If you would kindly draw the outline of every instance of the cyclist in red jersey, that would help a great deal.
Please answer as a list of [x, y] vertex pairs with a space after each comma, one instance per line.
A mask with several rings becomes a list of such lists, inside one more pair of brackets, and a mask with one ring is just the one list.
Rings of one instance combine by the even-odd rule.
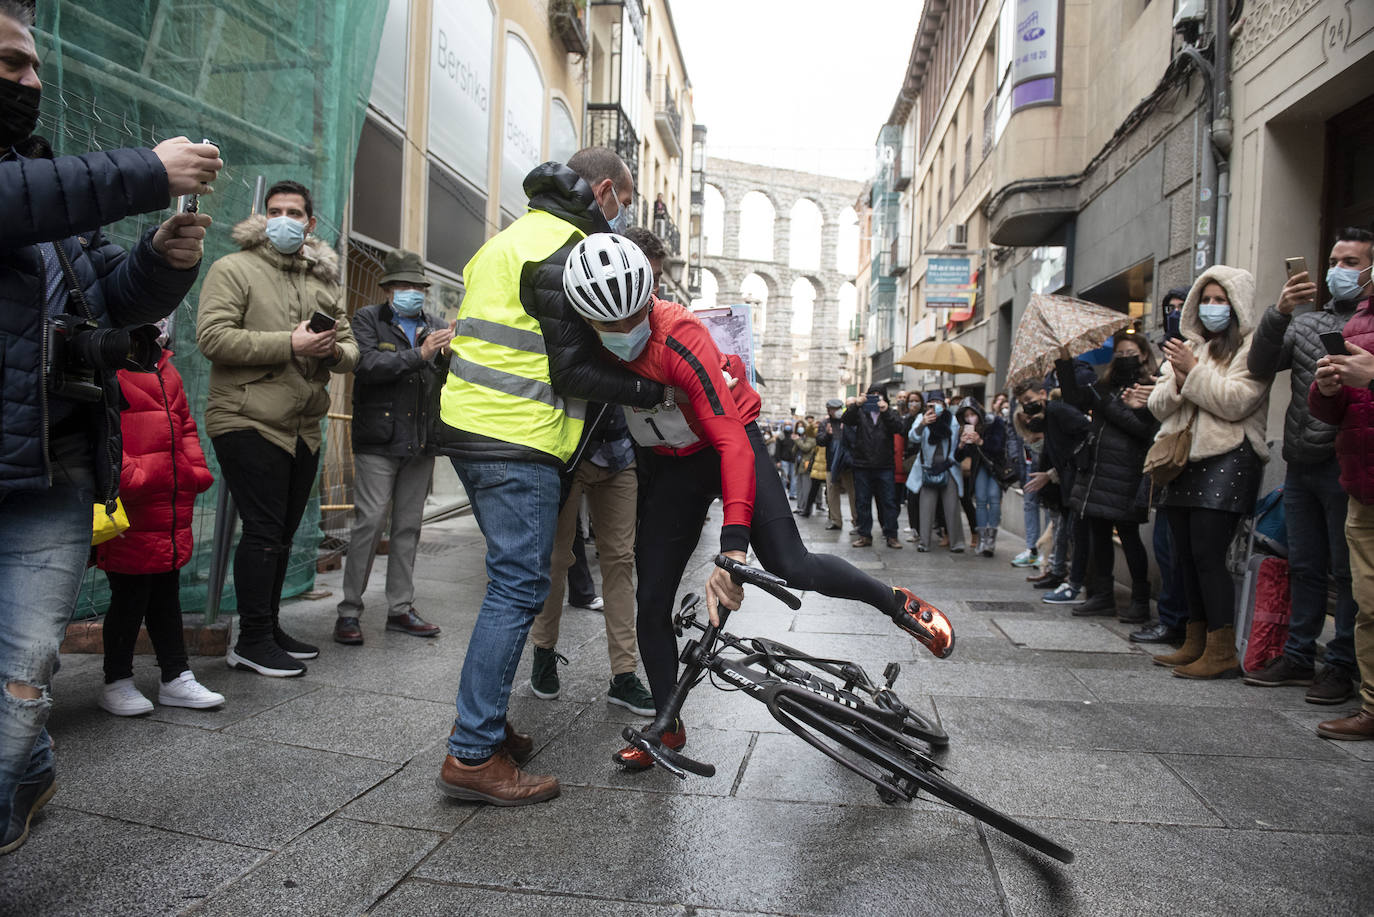
[[[837, 556], [809, 552], [800, 536], [788, 500], [756, 422], [762, 404], [737, 355], [723, 356], [705, 326], [684, 307], [652, 296], [653, 270], [641, 250], [622, 235], [596, 234], [579, 241], [566, 262], [563, 285], [573, 307], [596, 330], [604, 347], [635, 373], [668, 386], [665, 402], [654, 411], [630, 414], [630, 427], [640, 443], [653, 446], [641, 499], [637, 549], [637, 625], [640, 650], [656, 705], [664, 704], [676, 681], [678, 648], [670, 620], [677, 589], [698, 542], [712, 501], [720, 496], [724, 507], [720, 552], [744, 563], [751, 543], [762, 566], [798, 589], [864, 602], [879, 610], [941, 658], [953, 651], [954, 635], [948, 618], [904, 588], [887, 586]], [[723, 570], [714, 566], [704, 589], [712, 623], [718, 622], [718, 604], [736, 610], [743, 599], [742, 588]], [[653, 763], [648, 754], [629, 746], [614, 757], [624, 767], [643, 770]], [[680, 721], [661, 739], [675, 750], [685, 745], [685, 729]]]

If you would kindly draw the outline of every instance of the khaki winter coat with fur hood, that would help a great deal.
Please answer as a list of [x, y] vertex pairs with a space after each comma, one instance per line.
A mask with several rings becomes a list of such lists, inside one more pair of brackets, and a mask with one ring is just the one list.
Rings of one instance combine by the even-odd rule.
[[[266, 218], [259, 214], [238, 224], [231, 235], [242, 250], [222, 257], [211, 266], [203, 283], [198, 311], [197, 342], [202, 354], [212, 363], [204, 427], [210, 437], [245, 429], [257, 430], [268, 441], [294, 455], [298, 436], [316, 453], [322, 442], [321, 423], [330, 401], [326, 387], [331, 373], [351, 373], [360, 356], [345, 312], [337, 255], [324, 241], [312, 235], [295, 254], [282, 255], [266, 237]], [[292, 355], [291, 332], [317, 310], [336, 318], [336, 340], [343, 356], [336, 362]]]
[[[1269, 460], [1265, 439], [1270, 383], [1249, 373], [1247, 362], [1256, 320], [1254, 277], [1246, 270], [1219, 265], [1207, 269], [1194, 283], [1182, 308], [1181, 331], [1198, 362], [1186, 377], [1181, 389], [1176, 385], [1173, 365], [1165, 361], [1162, 374], [1148, 400], [1149, 410], [1162, 421], [1156, 440], [1184, 428], [1196, 412], [1190, 458], [1191, 462], [1227, 453], [1247, 439], [1262, 461]], [[1214, 281], [1225, 289], [1240, 327], [1241, 343], [1228, 362], [1219, 362], [1210, 355], [1199, 316], [1199, 298], [1204, 287]]]

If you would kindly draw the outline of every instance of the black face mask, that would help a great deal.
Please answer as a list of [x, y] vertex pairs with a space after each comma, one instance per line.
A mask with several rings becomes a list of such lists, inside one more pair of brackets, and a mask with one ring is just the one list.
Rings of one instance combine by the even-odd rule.
[[1127, 386], [1138, 381], [1140, 368], [1140, 357], [1118, 357], [1112, 361], [1110, 373], [1110, 381], [1115, 386]]
[[1032, 432], [1037, 433], [1043, 433], [1045, 428], [1046, 419], [1042, 416], [1033, 416], [1027, 418], [1026, 423], [1027, 428]]
[[1021, 406], [1022, 411], [1029, 416], [1034, 416], [1043, 412], [1043, 404], [1040, 402], [1030, 402]]
[[33, 133], [37, 125], [42, 91], [7, 79], [0, 79], [0, 149], [6, 149], [27, 138]]

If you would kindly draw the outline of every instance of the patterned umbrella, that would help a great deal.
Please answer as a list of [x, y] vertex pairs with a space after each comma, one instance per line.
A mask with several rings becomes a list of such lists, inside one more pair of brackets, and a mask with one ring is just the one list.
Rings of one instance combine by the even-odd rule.
[[951, 373], [966, 373], [984, 375], [994, 372], [994, 368], [982, 354], [973, 349], [952, 341], [927, 341], [910, 348], [896, 363], [918, 369], [925, 369]]
[[1065, 347], [1074, 356], [1101, 346], [1115, 333], [1133, 322], [1132, 316], [1086, 301], [1066, 296], [1047, 294], [1033, 294], [1018, 326], [1012, 345], [1007, 385], [1012, 386], [1027, 379], [1040, 378], [1047, 374]]

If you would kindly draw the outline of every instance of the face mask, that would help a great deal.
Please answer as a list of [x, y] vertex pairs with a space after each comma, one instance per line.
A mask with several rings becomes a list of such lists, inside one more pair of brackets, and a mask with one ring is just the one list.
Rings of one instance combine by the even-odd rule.
[[1211, 333], [1219, 332], [1227, 328], [1231, 322], [1231, 306], [1227, 304], [1215, 303], [1204, 303], [1199, 305], [1199, 319], [1204, 328]]
[[392, 296], [392, 308], [400, 315], [407, 318], [414, 318], [420, 316], [425, 300], [425, 293], [421, 291], [407, 290], [395, 291]]
[[1327, 285], [1334, 299], [1338, 301], [1348, 301], [1360, 299], [1365, 285], [1359, 279], [1362, 272], [1353, 268], [1336, 266], [1330, 268], [1326, 276]]
[[282, 254], [293, 254], [299, 250], [303, 244], [306, 233], [306, 224], [288, 216], [278, 216], [267, 219], [266, 234], [273, 247]]
[[1045, 418], [1041, 416], [1032, 416], [1027, 418], [1026, 423], [1027, 428], [1032, 432], [1037, 433], [1042, 433], [1045, 428]]
[[623, 361], [630, 362], [637, 358], [643, 351], [650, 337], [650, 322], [646, 319], [636, 326], [629, 332], [597, 332], [604, 347]]
[[1029, 416], [1034, 416], [1043, 412], [1043, 404], [1039, 402], [1022, 403], [1022, 411]]
[[934, 411], [937, 418], [943, 413], [944, 409], [944, 404], [937, 402], [934, 406]]
[[[615, 217], [606, 217], [612, 233], [622, 234], [628, 229], [631, 224], [631, 209], [620, 204], [619, 197], [614, 197], [617, 209]], [[602, 209], [603, 217], [606, 212]]]
[[8, 148], [30, 136], [36, 128], [39, 115], [39, 106], [42, 91], [10, 80], [0, 79], [0, 148]]
[[1140, 358], [1133, 356], [1128, 357], [1119, 357], [1114, 359], [1111, 366], [1110, 379], [1115, 385], [1128, 385], [1139, 377], [1140, 363]]

